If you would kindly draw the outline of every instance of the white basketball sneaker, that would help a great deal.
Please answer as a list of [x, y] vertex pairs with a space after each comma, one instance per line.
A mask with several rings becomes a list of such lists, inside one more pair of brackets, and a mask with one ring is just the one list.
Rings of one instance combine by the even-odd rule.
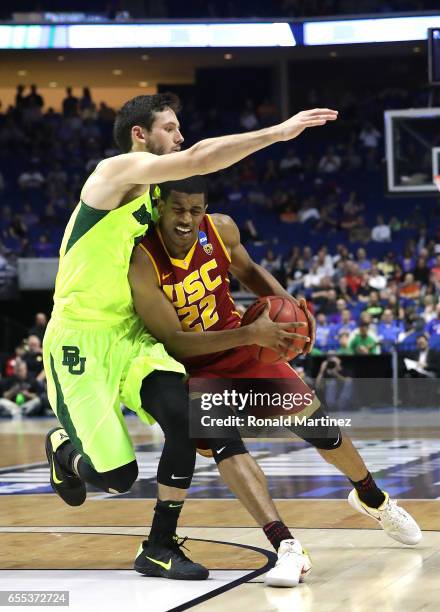
[[293, 587], [297, 586], [299, 582], [302, 582], [306, 574], [311, 571], [312, 564], [307, 551], [303, 549], [300, 543], [297, 539], [289, 539], [281, 542], [278, 552], [278, 559], [274, 567], [266, 574], [265, 583], [268, 586], [289, 587]]
[[398, 505], [396, 501], [390, 499], [388, 493], [384, 492], [385, 500], [379, 508], [372, 508], [363, 503], [360, 499], [356, 490], [353, 488], [348, 497], [348, 501], [352, 508], [363, 514], [367, 515], [378, 521], [384, 531], [392, 538], [404, 544], [411, 545], [417, 544], [422, 538], [422, 533], [418, 525], [411, 515]]

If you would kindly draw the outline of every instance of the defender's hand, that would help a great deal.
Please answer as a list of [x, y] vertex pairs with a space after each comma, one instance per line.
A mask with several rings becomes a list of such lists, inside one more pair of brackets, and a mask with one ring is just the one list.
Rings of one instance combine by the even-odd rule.
[[326, 108], [318, 108], [310, 110], [301, 111], [276, 127], [280, 130], [280, 140], [287, 141], [295, 138], [303, 132], [307, 128], [321, 126], [325, 125], [329, 121], [333, 121], [337, 119], [338, 115], [338, 111], [333, 110]]

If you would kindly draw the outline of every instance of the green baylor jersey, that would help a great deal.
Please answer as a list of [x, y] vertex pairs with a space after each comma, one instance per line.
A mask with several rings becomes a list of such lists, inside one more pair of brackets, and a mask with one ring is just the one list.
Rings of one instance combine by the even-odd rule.
[[66, 228], [60, 250], [59, 267], [55, 285], [53, 318], [59, 320], [67, 320], [80, 326], [103, 327], [116, 325], [134, 316], [131, 292], [128, 280], [128, 273], [131, 255], [138, 238], [143, 236], [152, 222], [156, 221], [157, 211], [152, 205], [149, 191], [121, 207], [111, 210], [101, 210], [92, 208], [80, 201], [73, 213]]

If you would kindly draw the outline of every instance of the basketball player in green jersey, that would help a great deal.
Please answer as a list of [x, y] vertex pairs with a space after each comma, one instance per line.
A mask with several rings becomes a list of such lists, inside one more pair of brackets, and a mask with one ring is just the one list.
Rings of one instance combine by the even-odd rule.
[[158, 469], [158, 499], [149, 540], [142, 552], [150, 566], [142, 573], [180, 579], [205, 579], [209, 571], [185, 557], [174, 535], [179, 514], [193, 475], [196, 444], [181, 432], [188, 432], [188, 408], [183, 380], [184, 367], [169, 356], [162, 344], [149, 335], [134, 312], [128, 278], [128, 270], [133, 247], [156, 218], [150, 195], [150, 185], [220, 170], [273, 143], [293, 139], [308, 127], [321, 126], [337, 118], [337, 112], [327, 109], [304, 110], [279, 125], [253, 132], [204, 140], [180, 153], [182, 138], [176, 113], [179, 107], [178, 99], [170, 93], [154, 96], [139, 96], [127, 102], [118, 113], [114, 127], [115, 140], [124, 153], [102, 161], [84, 185], [79, 203], [68, 224], [62, 241], [52, 316], [44, 340], [44, 359], [50, 403], [62, 426], [49, 432], [46, 441], [52, 488], [70, 505], [82, 505], [86, 496], [85, 481], [104, 491], [119, 493], [129, 490], [139, 474], [134, 451], [120, 408], [121, 401], [134, 411], [146, 423], [158, 422], [166, 437]]

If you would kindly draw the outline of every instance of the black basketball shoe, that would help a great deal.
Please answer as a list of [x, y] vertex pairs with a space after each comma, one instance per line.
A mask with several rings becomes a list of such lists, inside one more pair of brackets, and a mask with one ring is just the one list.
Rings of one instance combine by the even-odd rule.
[[86, 487], [84, 482], [75, 474], [63, 467], [57, 457], [56, 451], [64, 444], [71, 444], [70, 440], [65, 430], [59, 427], [51, 430], [47, 433], [45, 448], [50, 470], [50, 480], [53, 490], [62, 498], [64, 502], [71, 506], [78, 506], [83, 504], [86, 498]]
[[201, 565], [192, 561], [186, 557], [182, 550], [184, 544], [188, 538], [179, 539], [176, 535], [173, 540], [165, 543], [161, 542], [151, 542], [147, 540], [143, 541], [138, 550], [134, 565], [134, 569], [139, 573], [151, 577], [160, 577], [177, 580], [204, 580], [208, 578], [209, 574], [208, 569]]

